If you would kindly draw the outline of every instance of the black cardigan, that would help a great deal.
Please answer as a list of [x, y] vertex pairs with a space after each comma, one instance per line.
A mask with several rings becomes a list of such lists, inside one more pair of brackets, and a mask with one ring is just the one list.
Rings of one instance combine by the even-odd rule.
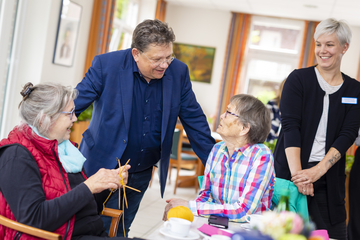
[[[288, 77], [283, 89], [280, 105], [280, 109], [282, 120], [282, 127], [276, 147], [274, 152], [276, 177], [291, 180], [291, 175], [285, 153], [285, 148], [292, 147], [297, 147], [301, 148], [301, 163], [302, 169], [306, 169], [314, 140], [323, 109], [323, 100], [325, 92], [321, 88], [317, 79], [314, 67], [304, 68], [305, 69], [294, 70]], [[345, 194], [345, 155], [347, 150], [353, 143], [357, 136], [360, 123], [360, 83], [346, 75], [342, 73], [344, 80], [343, 84], [339, 90], [329, 96], [330, 101], [326, 139], [326, 154], [332, 146], [341, 153], [341, 159], [326, 173], [330, 220], [333, 224], [346, 220], [346, 213], [344, 204]], [[358, 99], [358, 104], [342, 104], [342, 97], [349, 97]]]

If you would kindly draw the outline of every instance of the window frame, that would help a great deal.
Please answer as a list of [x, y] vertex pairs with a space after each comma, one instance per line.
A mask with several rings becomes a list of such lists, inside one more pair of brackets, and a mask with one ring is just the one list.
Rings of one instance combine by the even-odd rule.
[[[247, 93], [249, 89], [250, 83], [252, 79], [250, 79], [251, 75], [249, 67], [252, 60], [260, 60], [273, 62], [277, 62], [281, 64], [291, 64], [290, 70], [298, 68], [300, 58], [300, 53], [302, 45], [304, 30], [305, 22], [301, 20], [296, 20], [280, 18], [270, 17], [257, 16], [253, 16], [250, 29], [249, 39], [248, 39], [246, 59], [243, 66], [244, 72], [240, 77], [241, 78], [243, 76], [242, 92]], [[283, 28], [297, 29], [300, 31], [297, 39], [296, 46], [296, 50], [275, 49], [262, 49], [261, 47], [251, 46], [251, 42], [252, 32], [254, 28], [254, 25], [260, 25]], [[268, 79], [254, 79], [256, 80], [272, 82], [276, 82], [280, 85], [281, 81], [285, 78], [279, 78], [278, 80]]]

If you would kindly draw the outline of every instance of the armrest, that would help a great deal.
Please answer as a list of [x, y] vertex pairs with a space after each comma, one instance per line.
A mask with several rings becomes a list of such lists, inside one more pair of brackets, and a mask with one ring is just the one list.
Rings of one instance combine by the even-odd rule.
[[111, 224], [109, 232], [109, 237], [115, 237], [117, 233], [118, 227], [123, 211], [121, 210], [108, 208], [104, 208], [101, 214], [105, 216], [113, 217], [112, 218]]
[[0, 224], [4, 226], [15, 230], [29, 235], [34, 236], [45, 239], [54, 240], [62, 240], [62, 236], [56, 233], [51, 232], [47, 231], [37, 228], [26, 225], [12, 220], [0, 215]]

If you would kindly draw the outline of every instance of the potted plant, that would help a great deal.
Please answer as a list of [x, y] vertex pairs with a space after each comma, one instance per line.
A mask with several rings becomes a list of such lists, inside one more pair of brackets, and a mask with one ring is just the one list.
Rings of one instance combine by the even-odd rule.
[[82, 137], [83, 132], [88, 128], [92, 116], [93, 106], [92, 104], [78, 116], [78, 120], [77, 121], [73, 123], [72, 130], [70, 136], [70, 140], [79, 144], [80, 144]]

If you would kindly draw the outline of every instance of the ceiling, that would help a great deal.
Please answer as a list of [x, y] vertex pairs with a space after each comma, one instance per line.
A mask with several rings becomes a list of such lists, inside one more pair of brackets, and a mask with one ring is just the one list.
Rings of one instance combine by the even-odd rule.
[[330, 17], [338, 19], [343, 19], [353, 26], [360, 26], [360, 0], [165, 0], [170, 4], [185, 6], [190, 7], [202, 8], [219, 10], [237, 12], [247, 13], [259, 15], [282, 17], [307, 20], [320, 21]]

